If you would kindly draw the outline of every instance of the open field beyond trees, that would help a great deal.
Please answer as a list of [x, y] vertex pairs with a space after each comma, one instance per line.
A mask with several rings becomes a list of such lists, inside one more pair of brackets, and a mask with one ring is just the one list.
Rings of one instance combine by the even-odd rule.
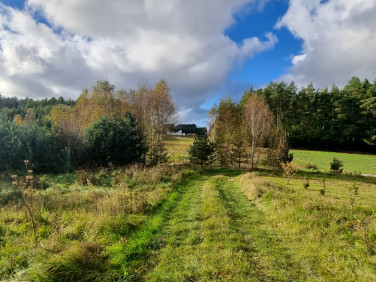
[[[322, 172], [330, 172], [330, 162], [335, 158], [342, 160], [344, 165], [344, 173], [361, 174], [376, 174], [376, 156], [372, 155], [349, 153], [330, 152], [306, 150], [289, 150], [294, 155], [293, 162], [300, 170], [310, 171], [307, 167], [308, 164], [312, 164], [316, 165], [318, 170]], [[193, 142], [193, 138], [175, 137], [168, 137], [166, 141], [166, 150], [167, 148], [171, 162], [182, 163], [188, 162], [189, 156], [187, 151]]]
[[[131, 166], [126, 168], [90, 170], [81, 170], [68, 174], [33, 175], [38, 187], [24, 198], [7, 173], [1, 175], [0, 198], [0, 280], [9, 281], [204, 281], [220, 280], [237, 281], [292, 281], [303, 280], [372, 281], [376, 279], [376, 179], [345, 172], [350, 171], [372, 172], [374, 156], [302, 151], [294, 150], [294, 163], [302, 169], [287, 183], [281, 172], [261, 168], [256, 170], [210, 168], [202, 169], [187, 165], [187, 151], [193, 140], [188, 138], [168, 138], [167, 149], [173, 164], [144, 167]], [[334, 156], [344, 161], [344, 173], [330, 174], [328, 166]], [[306, 162], [316, 163], [319, 171], [305, 169]], [[25, 211], [25, 203], [31, 208], [31, 212]]]
[[308, 163], [315, 164], [320, 171], [324, 171], [328, 172], [330, 169], [330, 163], [334, 157], [339, 159], [343, 161], [344, 167], [344, 173], [376, 174], [376, 155], [355, 154], [332, 152], [313, 151], [303, 150], [290, 150], [294, 155], [294, 162], [298, 167], [302, 169], [306, 169]]

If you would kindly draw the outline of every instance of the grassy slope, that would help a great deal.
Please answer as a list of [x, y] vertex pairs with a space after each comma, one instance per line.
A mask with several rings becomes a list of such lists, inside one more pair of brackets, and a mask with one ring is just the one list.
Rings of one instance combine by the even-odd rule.
[[188, 152], [187, 152], [192, 144], [194, 139], [189, 137], [172, 137], [170, 136], [165, 138], [166, 147], [169, 158], [170, 161], [174, 163], [187, 163], [188, 161]]
[[335, 157], [343, 161], [344, 168], [344, 172], [358, 172], [372, 174], [376, 174], [376, 156], [372, 155], [350, 154], [346, 153], [328, 152], [318, 151], [296, 150], [290, 150], [294, 155], [293, 163], [297, 165], [301, 169], [305, 169], [306, 163], [311, 163], [316, 165], [320, 171], [330, 171], [330, 164]]

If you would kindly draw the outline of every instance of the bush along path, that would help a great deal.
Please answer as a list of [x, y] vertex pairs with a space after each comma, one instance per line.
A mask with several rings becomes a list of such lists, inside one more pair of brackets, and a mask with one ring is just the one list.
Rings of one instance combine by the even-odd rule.
[[126, 280], [168, 281], [227, 280], [235, 281], [306, 280], [320, 280], [310, 270], [294, 258], [277, 235], [265, 225], [263, 215], [241, 192], [232, 179], [231, 172], [223, 173], [212, 171], [203, 174], [181, 185], [176, 194], [167, 200], [162, 208], [128, 239], [126, 246], [119, 250], [118, 264], [123, 263], [122, 268]]

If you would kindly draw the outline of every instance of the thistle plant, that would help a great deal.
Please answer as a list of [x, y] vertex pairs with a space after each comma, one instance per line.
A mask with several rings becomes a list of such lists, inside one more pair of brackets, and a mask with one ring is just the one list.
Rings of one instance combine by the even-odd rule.
[[351, 207], [351, 214], [353, 214], [353, 210], [355, 205], [356, 197], [358, 196], [359, 192], [359, 188], [354, 182], [349, 188], [350, 196], [349, 194], [349, 199]]
[[319, 190], [321, 195], [324, 196], [326, 192], [327, 188], [326, 184], [325, 179], [322, 179], [322, 188]]
[[24, 205], [26, 218], [31, 224], [34, 237], [35, 246], [38, 246], [39, 243], [37, 231], [37, 226], [35, 218], [36, 212], [33, 202], [34, 195], [36, 191], [33, 186], [33, 170], [29, 169], [28, 170], [29, 160], [24, 160], [25, 165], [27, 173], [25, 177], [22, 177], [15, 174], [11, 175], [12, 183], [15, 187], [19, 187], [21, 191], [22, 200]]
[[310, 187], [309, 181], [305, 176], [304, 178], [304, 182], [303, 183], [304, 189], [308, 189], [309, 185]]
[[296, 174], [297, 170], [290, 162], [281, 162], [281, 166], [284, 174], [287, 179], [287, 183], [285, 184], [289, 184], [290, 181], [293, 177]]

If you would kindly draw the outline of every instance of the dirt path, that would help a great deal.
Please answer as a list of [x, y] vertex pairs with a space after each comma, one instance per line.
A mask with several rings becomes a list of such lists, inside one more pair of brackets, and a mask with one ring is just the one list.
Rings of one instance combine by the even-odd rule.
[[[141, 243], [127, 257], [127, 279], [132, 280], [169, 281], [211, 281], [216, 280], [243, 281], [272, 281], [315, 280], [313, 275], [295, 260], [278, 236], [264, 224], [263, 214], [242, 194], [234, 182], [228, 176], [207, 174], [196, 178], [180, 188], [174, 204], [164, 210], [164, 217], [160, 212], [156, 214], [160, 219], [154, 233], [149, 234], [152, 219], [142, 227], [136, 235], [129, 239], [129, 244], [136, 240]], [[137, 257], [137, 263], [130, 262]]]

